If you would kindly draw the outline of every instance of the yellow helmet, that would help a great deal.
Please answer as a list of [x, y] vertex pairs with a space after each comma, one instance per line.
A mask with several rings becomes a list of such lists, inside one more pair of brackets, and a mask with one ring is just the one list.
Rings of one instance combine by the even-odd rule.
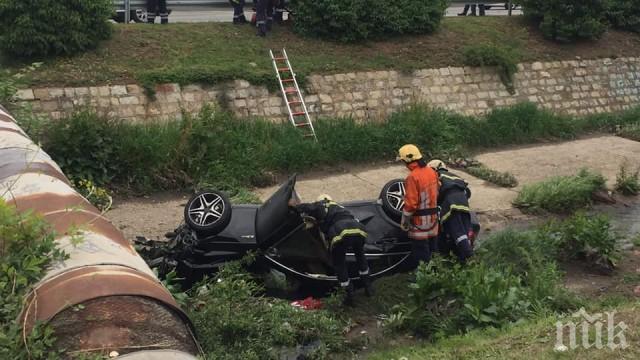
[[399, 149], [398, 154], [397, 160], [401, 160], [408, 163], [422, 159], [422, 155], [419, 149], [416, 145], [408, 144], [403, 146]]
[[330, 195], [326, 194], [322, 194], [317, 197], [316, 201], [331, 201], [333, 200]]
[[436, 159], [435, 159], [431, 161], [426, 165], [436, 170], [438, 170], [442, 169], [447, 170], [447, 166], [446, 165], [443, 161]]

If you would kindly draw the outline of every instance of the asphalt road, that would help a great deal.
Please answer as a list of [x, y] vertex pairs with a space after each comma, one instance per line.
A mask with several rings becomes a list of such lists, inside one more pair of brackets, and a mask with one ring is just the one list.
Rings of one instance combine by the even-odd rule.
[[[230, 22], [232, 19], [233, 10], [229, 7], [217, 6], [194, 6], [192, 7], [180, 7], [174, 8], [170, 18], [170, 22], [179, 22], [183, 23], [190, 22]], [[508, 12], [502, 7], [498, 7], [497, 10], [492, 9], [486, 12], [488, 16], [507, 16]], [[448, 8], [446, 12], [446, 16], [457, 16], [458, 13], [462, 12], [463, 7], [455, 5]], [[249, 17], [251, 13], [251, 6], [247, 5], [245, 8], [245, 14]], [[520, 15], [521, 11], [517, 10], [512, 13], [515, 15]]]

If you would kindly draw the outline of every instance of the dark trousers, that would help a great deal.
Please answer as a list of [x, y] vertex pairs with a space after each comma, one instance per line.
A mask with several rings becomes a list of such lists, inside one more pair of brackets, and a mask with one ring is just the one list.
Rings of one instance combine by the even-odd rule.
[[[476, 14], [476, 5], [475, 3], [473, 4], [466, 4], [463, 10], [463, 13], [465, 16], [471, 7], [471, 14], [475, 16]], [[483, 4], [478, 4], [477, 7], [479, 8], [480, 16], [485, 16], [485, 5]]]
[[341, 241], [334, 244], [331, 249], [332, 260], [337, 277], [341, 287], [346, 287], [350, 284], [348, 271], [348, 267], [346, 259], [346, 254], [349, 249], [353, 250], [359, 270], [359, 275], [363, 276], [369, 274], [369, 268], [364, 251], [365, 237], [358, 235], [345, 236]]
[[265, 25], [273, 20], [274, 6], [274, 0], [258, 0], [256, 6], [256, 16], [257, 26]]
[[161, 18], [163, 23], [166, 23], [168, 21], [168, 17], [167, 0], [147, 0], [147, 10], [148, 22], [151, 23], [155, 22], [156, 15], [159, 15]]
[[443, 224], [443, 231], [440, 237], [439, 249], [445, 256], [453, 252], [457, 256], [459, 261], [463, 263], [474, 254], [468, 234], [472, 227], [470, 214], [465, 212], [453, 211], [448, 219]]
[[420, 262], [428, 263], [431, 258], [431, 249], [433, 246], [435, 238], [434, 239], [420, 240], [411, 240], [411, 252], [409, 262], [411, 268], [414, 269], [419, 266]]
[[232, 5], [234, 9], [234, 17], [233, 15], [234, 20], [236, 20], [244, 17], [244, 10], [245, 0], [229, 0]]

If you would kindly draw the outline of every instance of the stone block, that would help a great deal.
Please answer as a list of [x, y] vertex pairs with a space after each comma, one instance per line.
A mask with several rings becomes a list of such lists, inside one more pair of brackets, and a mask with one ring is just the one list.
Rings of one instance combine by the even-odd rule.
[[122, 85], [113, 85], [115, 86], [111, 86], [110, 89], [111, 95], [116, 96], [123, 96], [127, 94], [127, 90], [126, 86]]
[[[246, 108], [247, 106], [247, 101], [244, 99], [238, 99], [233, 102], [234, 107], [239, 108]], [[279, 103], [274, 105], [279, 105]]]
[[54, 98], [52, 99], [63, 97], [65, 94], [64, 90], [61, 88], [52, 88], [48, 89], [49, 94], [49, 98]]
[[137, 105], [140, 103], [137, 97], [135, 96], [124, 96], [126, 97], [121, 97], [119, 100], [121, 105]]
[[21, 89], [20, 91], [19, 89], [15, 95], [15, 98], [21, 101], [30, 101], [35, 100], [35, 95], [33, 90], [31, 89]]
[[143, 89], [139, 86], [134, 84], [129, 84], [131, 85], [126, 85], [127, 92], [130, 94], [141, 94], [143, 93]]
[[[331, 104], [333, 101], [331, 97], [331, 96], [324, 94], [320, 94], [319, 97], [322, 104]], [[355, 96], [354, 97], [355, 99]], [[324, 109], [324, 106], [323, 107]]]

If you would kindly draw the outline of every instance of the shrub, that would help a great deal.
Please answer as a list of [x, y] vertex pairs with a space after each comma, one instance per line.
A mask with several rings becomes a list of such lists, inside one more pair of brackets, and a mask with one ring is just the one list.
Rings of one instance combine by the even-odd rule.
[[545, 36], [551, 39], [561, 41], [572, 41], [578, 39], [598, 39], [606, 30], [608, 25], [606, 17], [608, 6], [608, 0], [568, 0], [564, 1], [550, 0], [521, 0], [525, 16], [526, 16], [538, 23], [540, 28]]
[[308, 345], [317, 341], [319, 345], [309, 354], [310, 358], [325, 358], [328, 351], [342, 350], [342, 325], [323, 310], [305, 311], [293, 307], [285, 300], [264, 298], [260, 295], [265, 290], [242, 268], [242, 264], [237, 262], [225, 265], [215, 277], [204, 281], [192, 289], [191, 298], [187, 299], [189, 315], [198, 332], [202, 347], [209, 359], [280, 359], [286, 349], [300, 345]]
[[438, 27], [447, 7], [447, 0], [404, 0], [392, 2], [381, 0], [356, 0], [352, 1], [330, 0], [294, 0], [291, 4], [295, 12], [296, 20], [294, 25], [297, 32], [303, 35], [349, 42], [402, 34], [420, 34], [433, 32]]
[[0, 4], [0, 47], [5, 53], [20, 57], [29, 57], [53, 55], [70, 55], [95, 47], [102, 40], [109, 38], [111, 33], [111, 28], [107, 20], [112, 14], [112, 2], [108, 0], [67, 0], [63, 1], [53, 0], [2, 0]]
[[622, 126], [616, 131], [617, 135], [628, 139], [636, 141], [640, 141], [640, 123], [632, 123], [630, 124], [626, 124]]
[[541, 182], [524, 186], [514, 201], [514, 205], [534, 212], [538, 212], [544, 210], [556, 213], [567, 213], [581, 208], [585, 208], [592, 203], [592, 196], [594, 192], [603, 189], [606, 181], [602, 175], [591, 172], [586, 169], [582, 169], [576, 176], [557, 176]]
[[24, 299], [34, 285], [44, 276], [46, 267], [53, 262], [65, 259], [65, 254], [57, 248], [52, 234], [48, 225], [41, 219], [33, 215], [18, 214], [13, 207], [8, 205], [0, 198], [0, 359], [56, 359], [62, 357], [59, 352], [51, 349], [54, 340], [52, 330], [48, 325], [37, 325], [30, 334], [23, 334], [22, 324], [16, 320], [20, 313], [24, 304]]
[[518, 182], [514, 175], [508, 172], [500, 172], [489, 168], [483, 165], [477, 166], [470, 166], [464, 169], [466, 172], [476, 177], [484, 180], [493, 184], [503, 187], [512, 188], [517, 186]]
[[637, 12], [637, 10], [640, 6], [640, 1], [636, 0], [612, 0], [610, 4], [610, 8], [608, 12], [608, 18], [613, 27], [634, 32], [640, 32], [640, 16]]
[[497, 67], [498, 73], [502, 82], [510, 93], [515, 94], [514, 82], [514, 76], [518, 69], [518, 63], [520, 59], [520, 55], [516, 49], [502, 46], [498, 46], [491, 44], [481, 44], [466, 47], [463, 52], [463, 61], [465, 65], [480, 67], [489, 66], [493, 66]]
[[636, 169], [634, 173], [628, 170], [628, 164], [623, 163], [620, 168], [616, 178], [615, 190], [623, 194], [628, 196], [633, 195], [638, 195], [640, 192], [640, 168]]

